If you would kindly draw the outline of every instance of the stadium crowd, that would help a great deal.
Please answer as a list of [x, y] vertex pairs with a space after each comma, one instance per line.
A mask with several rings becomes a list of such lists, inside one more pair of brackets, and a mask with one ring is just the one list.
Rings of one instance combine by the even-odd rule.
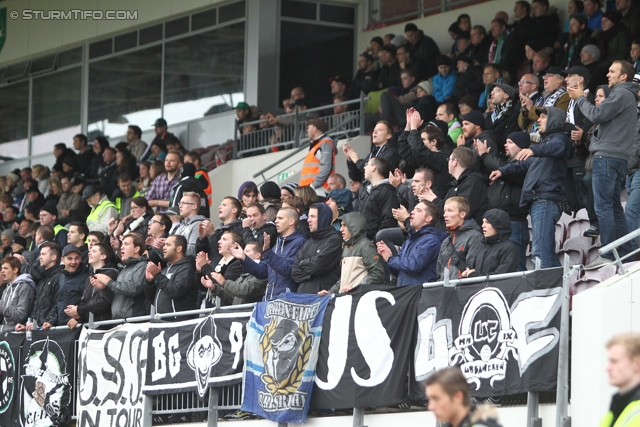
[[[96, 320], [126, 318], [149, 313], [151, 304], [161, 314], [214, 306], [217, 297], [226, 305], [267, 300], [286, 292], [327, 294], [345, 293], [362, 284], [414, 285], [432, 281], [527, 270], [526, 257], [531, 238], [531, 254], [545, 268], [559, 265], [555, 244], [555, 225], [562, 214], [586, 208], [591, 226], [584, 236], [598, 237], [604, 246], [640, 226], [640, 148], [638, 109], [640, 74], [640, 14], [633, 0], [617, 0], [615, 11], [602, 12], [598, 0], [570, 1], [568, 21], [563, 25], [547, 0], [516, 1], [512, 25], [506, 12], [497, 13], [488, 30], [464, 14], [448, 29], [455, 43], [443, 54], [434, 41], [413, 23], [406, 24], [404, 34], [372, 38], [370, 48], [358, 56], [358, 70], [352, 81], [338, 76], [329, 79], [334, 104], [368, 93], [377, 108], [365, 117], [372, 141], [371, 153], [363, 159], [346, 143], [340, 155], [326, 119], [316, 114], [306, 117], [310, 149], [303, 162], [300, 183], [243, 183], [235, 195], [227, 195], [217, 208], [218, 226], [210, 218], [211, 193], [215, 190], [198, 150], [187, 152], [162, 118], [154, 122], [155, 138], [148, 144], [142, 141], [141, 127], [130, 125], [125, 140], [113, 146], [100, 135], [91, 144], [83, 133], [73, 137], [73, 149], [62, 143], [54, 145], [55, 165], [17, 169], [0, 178], [0, 204], [3, 252], [0, 309], [4, 325], [17, 331], [87, 322], [91, 312]], [[239, 123], [262, 120], [263, 127], [281, 128], [292, 125], [290, 116], [277, 116], [240, 102], [236, 108]], [[286, 113], [312, 105], [298, 86], [283, 103]], [[345, 155], [349, 180], [335, 172], [335, 165]], [[586, 267], [595, 269], [613, 259], [607, 253]], [[629, 196], [625, 212], [619, 200], [624, 186]], [[630, 244], [619, 249], [621, 256], [636, 248]], [[247, 126], [246, 133], [261, 127]]]

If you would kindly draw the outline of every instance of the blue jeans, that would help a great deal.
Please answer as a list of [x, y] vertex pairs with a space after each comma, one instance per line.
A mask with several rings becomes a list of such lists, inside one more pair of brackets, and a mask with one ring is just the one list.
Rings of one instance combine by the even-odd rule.
[[557, 267], [561, 265], [555, 250], [555, 225], [562, 214], [559, 203], [548, 200], [537, 200], [532, 203], [530, 212], [532, 227], [532, 259], [539, 258], [541, 263], [541, 268], [546, 268]]
[[[628, 195], [627, 203], [625, 209], [625, 213], [628, 229], [630, 232], [634, 231], [640, 227], [640, 171], [637, 171], [632, 174], [627, 176], [626, 181], [626, 187]], [[630, 241], [632, 251], [638, 248], [637, 238]]]
[[[605, 246], [628, 233], [627, 221], [620, 200], [621, 191], [626, 178], [627, 166], [626, 160], [595, 155], [593, 164], [592, 179], [595, 211], [599, 222], [601, 245]], [[628, 242], [618, 248], [618, 255], [623, 256], [631, 251], [631, 246]], [[613, 259], [612, 253], [608, 253], [603, 256], [609, 259]]]
[[519, 260], [518, 271], [527, 271], [526, 256], [526, 250], [530, 240], [528, 225], [528, 223], [525, 219], [525, 221], [511, 221], [511, 225], [512, 233], [510, 237], [510, 241], [514, 243], [518, 251], [519, 255]]

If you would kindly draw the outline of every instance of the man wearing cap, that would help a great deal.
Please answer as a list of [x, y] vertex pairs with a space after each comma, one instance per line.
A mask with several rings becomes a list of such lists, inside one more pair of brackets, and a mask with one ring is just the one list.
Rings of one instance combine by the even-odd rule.
[[538, 107], [542, 108], [555, 107], [560, 109], [566, 112], [570, 99], [566, 91], [564, 84], [565, 72], [559, 67], [553, 66], [548, 68], [543, 77], [544, 86], [544, 90], [541, 97], [531, 106], [527, 104], [523, 104], [518, 119], [518, 124], [522, 130], [526, 130], [530, 133], [538, 132], [538, 127], [537, 122], [538, 116], [536, 112]]
[[80, 303], [85, 286], [89, 278], [89, 268], [81, 259], [81, 252], [79, 248], [73, 245], [67, 245], [62, 252], [62, 258], [64, 265], [64, 269], [60, 277], [55, 304], [48, 319], [43, 325], [43, 329], [48, 329], [52, 326], [66, 325], [71, 318], [65, 311], [68, 306], [77, 305]]
[[600, 63], [600, 51], [596, 44], [587, 44], [582, 49], [580, 53], [580, 62], [589, 72], [591, 77], [587, 87], [591, 93], [595, 94], [599, 85], [607, 84], [606, 73]]
[[518, 98], [516, 95], [516, 91], [512, 86], [502, 82], [497, 82], [492, 85], [490, 98], [490, 102], [493, 107], [492, 111], [486, 115], [486, 128], [492, 131], [494, 135], [494, 141], [497, 145], [499, 153], [504, 154], [504, 144], [508, 135], [519, 130], [518, 123], [518, 117], [519, 111], [517, 107]]
[[411, 44], [412, 52], [414, 57], [419, 59], [425, 64], [426, 68], [427, 74], [423, 77], [427, 79], [433, 76], [437, 73], [437, 68], [435, 64], [436, 58], [441, 54], [437, 44], [432, 38], [428, 36], [413, 23], [409, 23], [405, 25], [404, 32], [406, 37]]
[[54, 231], [55, 235], [54, 241], [61, 247], [59, 248], [64, 248], [67, 244], [67, 238], [68, 230], [57, 222], [58, 212], [56, 207], [53, 202], [47, 202], [41, 207], [39, 214], [40, 224], [43, 225], [52, 227]]
[[155, 178], [146, 196], [150, 206], [156, 208], [156, 213], [164, 213], [169, 206], [169, 199], [173, 188], [180, 179], [179, 171], [183, 164], [183, 158], [182, 154], [176, 151], [172, 151], [167, 154], [164, 162], [165, 166], [165, 172]]
[[558, 108], [550, 107], [546, 109], [536, 109], [535, 113], [538, 118], [538, 130], [543, 139], [540, 143], [521, 150], [516, 156], [516, 162], [511, 162], [493, 171], [490, 175], [492, 183], [502, 177], [525, 176], [519, 206], [524, 209], [530, 209], [533, 236], [532, 245], [532, 258], [539, 258], [542, 268], [547, 268], [560, 266], [555, 247], [555, 224], [563, 212], [560, 206], [564, 199], [564, 190], [563, 186], [566, 174], [567, 162], [571, 154], [572, 143], [564, 131], [566, 112]]
[[594, 39], [591, 38], [591, 31], [587, 29], [587, 20], [584, 16], [576, 15], [571, 17], [569, 29], [569, 38], [564, 47], [565, 52], [563, 60], [560, 65], [567, 69], [574, 66], [580, 65], [580, 53], [585, 44], [594, 43]]
[[332, 226], [338, 231], [340, 231], [341, 222], [340, 217], [342, 215], [353, 211], [353, 196], [350, 190], [343, 188], [332, 190], [327, 196], [326, 204], [331, 208], [333, 214], [332, 219]]
[[397, 50], [395, 46], [389, 44], [382, 47], [379, 53], [379, 58], [381, 65], [378, 81], [378, 89], [385, 89], [394, 86], [401, 87], [402, 83], [400, 74], [401, 70], [396, 58]]
[[332, 98], [334, 98], [337, 96], [346, 95], [347, 89], [346, 82], [340, 76], [336, 76], [329, 79]]
[[151, 154], [151, 146], [155, 144], [162, 146], [166, 146], [170, 143], [175, 143], [180, 144], [179, 140], [176, 136], [171, 133], [167, 131], [168, 126], [166, 120], [163, 118], [159, 118], [153, 123], [154, 129], [155, 137], [151, 144], [147, 147], [145, 151], [140, 158], [141, 162], [147, 159]]
[[300, 186], [310, 186], [320, 195], [324, 195], [327, 187], [327, 180], [329, 176], [335, 172], [335, 158], [336, 152], [335, 143], [326, 133], [328, 126], [327, 122], [318, 118], [308, 120], [307, 133], [310, 140], [310, 150], [304, 160], [301, 172]]
[[108, 234], [108, 226], [109, 222], [113, 217], [114, 221], [118, 216], [117, 208], [99, 188], [93, 185], [88, 185], [83, 189], [82, 197], [92, 209], [86, 220], [89, 231], [99, 231], [105, 234]]
[[[577, 106], [588, 120], [598, 125], [598, 133], [591, 139], [589, 150], [593, 157], [592, 183], [595, 210], [599, 223], [601, 243], [603, 247], [627, 234], [628, 228], [620, 197], [627, 173], [627, 162], [634, 140], [635, 128], [632, 124], [637, 122], [638, 87], [632, 83], [634, 72], [633, 66], [625, 61], [614, 61], [610, 67], [607, 75], [611, 91], [608, 97], [597, 107], [591, 104], [584, 95], [584, 87], [580, 83], [575, 87], [568, 87], [568, 93], [576, 102]], [[613, 260], [613, 254], [607, 253], [591, 262], [586, 268], [597, 268]], [[623, 257], [632, 249], [628, 242], [618, 247], [618, 253]]]
[[24, 209], [28, 206], [33, 206], [38, 212], [45, 203], [45, 198], [43, 194], [39, 191], [38, 184], [34, 179], [30, 179], [26, 181], [25, 180], [23, 189], [24, 189], [25, 196], [20, 207], [20, 211], [22, 216], [24, 216]]
[[[529, 213], [528, 209], [519, 207], [524, 180], [524, 176], [514, 175], [507, 177], [502, 177], [488, 187], [488, 209], [503, 209], [509, 216], [512, 231], [509, 238], [515, 245], [519, 254], [519, 260], [518, 271], [527, 271], [526, 254], [530, 239], [527, 217]], [[504, 146], [507, 160], [489, 151], [479, 154], [480, 159], [486, 169], [491, 172], [509, 163], [517, 162], [517, 157], [521, 150], [529, 148], [531, 141], [528, 132], [515, 132], [508, 135]]]
[[[61, 265], [61, 249], [59, 245], [53, 242], [47, 242], [40, 247], [39, 263], [42, 273], [42, 277], [38, 280], [36, 296], [32, 310], [29, 316], [35, 324], [35, 328], [42, 326], [48, 321], [52, 313], [56, 308], [56, 303], [59, 286], [59, 280], [63, 270], [63, 265]], [[32, 328], [32, 324], [26, 324], [18, 323], [15, 327], [15, 332], [21, 332]]]

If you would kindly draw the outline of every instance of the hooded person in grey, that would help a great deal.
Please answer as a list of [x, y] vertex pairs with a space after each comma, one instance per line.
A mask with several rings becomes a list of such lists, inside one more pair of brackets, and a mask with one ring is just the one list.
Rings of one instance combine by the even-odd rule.
[[[638, 87], [631, 82], [635, 72], [632, 65], [624, 61], [614, 61], [607, 75], [611, 89], [610, 95], [597, 106], [591, 105], [580, 91], [580, 87], [567, 89], [570, 95], [586, 118], [598, 126], [597, 134], [592, 137], [589, 150], [593, 157], [592, 184], [595, 211], [599, 224], [601, 245], [605, 246], [628, 233], [628, 226], [620, 200], [620, 196], [627, 174], [627, 160], [632, 150], [635, 128], [634, 124], [637, 120]], [[614, 258], [610, 252], [591, 262], [586, 268], [598, 268]], [[621, 257], [631, 252], [631, 244], [627, 242], [616, 249]]]
[[0, 314], [3, 318], [2, 324], [13, 327], [19, 323], [26, 324], [27, 319], [33, 308], [36, 285], [29, 274], [20, 274], [12, 283], [6, 284], [7, 288], [2, 295], [0, 302]]
[[512, 231], [510, 218], [508, 213], [500, 209], [491, 209], [484, 213], [482, 227], [484, 236], [479, 246], [468, 256], [468, 273], [462, 276], [469, 277], [484, 276], [512, 272], [516, 272], [519, 261], [519, 255], [514, 243], [509, 240]]

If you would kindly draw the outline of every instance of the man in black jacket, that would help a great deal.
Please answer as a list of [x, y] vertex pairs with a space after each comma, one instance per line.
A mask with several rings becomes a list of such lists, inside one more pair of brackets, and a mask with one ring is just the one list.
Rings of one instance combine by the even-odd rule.
[[228, 196], [223, 199], [218, 207], [218, 217], [222, 222], [214, 230], [213, 222], [206, 220], [201, 222], [198, 229], [199, 237], [196, 243], [196, 253], [204, 252], [208, 253], [210, 262], [215, 266], [221, 258], [221, 256], [218, 251], [218, 243], [223, 233], [228, 230], [241, 234], [243, 229], [242, 222], [239, 218], [242, 212], [242, 206], [239, 200], [232, 196]]
[[[527, 218], [529, 211], [519, 206], [524, 176], [511, 176], [501, 178], [488, 187], [488, 208], [493, 209], [502, 209], [508, 214], [511, 222], [511, 234], [510, 239], [517, 247], [519, 254], [518, 272], [527, 270], [526, 261], [526, 250], [530, 241], [529, 231]], [[508, 135], [505, 145], [505, 151], [509, 160], [501, 159], [497, 154], [487, 151], [484, 145], [478, 144], [478, 154], [485, 167], [491, 172], [511, 162], [515, 162], [520, 151], [529, 147], [531, 142], [528, 132], [515, 132]]]
[[62, 252], [62, 257], [65, 267], [60, 277], [59, 282], [56, 304], [48, 320], [43, 325], [43, 329], [48, 329], [53, 326], [66, 325], [71, 318], [65, 311], [68, 306], [72, 305], [76, 305], [80, 303], [86, 283], [89, 278], [89, 269], [87, 265], [82, 262], [80, 249], [73, 245], [67, 245]]
[[406, 38], [411, 42], [412, 55], [426, 65], [426, 71], [425, 80], [437, 74], [436, 60], [440, 54], [439, 48], [435, 41], [430, 37], [425, 35], [423, 31], [418, 29], [414, 23], [407, 23], [404, 29]]
[[43, 277], [38, 281], [36, 298], [30, 316], [35, 324], [29, 324], [25, 325], [18, 323], [15, 328], [15, 332], [22, 332], [27, 329], [31, 329], [33, 325], [36, 329], [47, 322], [52, 313], [56, 308], [56, 301], [58, 292], [59, 280], [64, 267], [60, 264], [61, 252], [61, 247], [56, 243], [52, 242], [48, 242], [41, 245], [39, 257], [40, 265], [43, 271]]
[[[183, 236], [175, 235], [167, 238], [163, 249], [164, 257], [168, 264], [165, 268], [161, 269], [160, 265], [148, 261], [145, 274], [147, 282], [145, 291], [148, 298], [155, 307], [158, 314], [193, 310], [197, 308], [198, 290], [198, 284], [194, 257], [185, 256], [187, 241]], [[183, 320], [186, 318], [167, 318], [167, 320]]]
[[331, 224], [332, 212], [330, 207], [322, 203], [312, 204], [309, 210], [309, 218], [310, 238], [303, 245], [297, 253], [291, 271], [291, 277], [298, 285], [297, 293], [305, 293], [316, 294], [322, 290], [329, 290], [340, 277], [340, 264], [342, 256], [342, 236]]
[[[113, 297], [113, 292], [107, 288], [100, 290], [93, 287], [88, 277], [87, 279], [80, 302], [76, 305], [68, 305], [64, 310], [65, 314], [71, 318], [66, 324], [72, 329], [79, 323], [87, 323], [89, 320], [89, 313], [93, 313], [94, 317], [94, 321], [111, 320], [111, 305]], [[102, 243], [96, 243], [92, 247], [88, 254], [89, 271], [91, 275], [98, 274], [104, 274], [108, 276], [113, 280], [117, 279], [119, 272], [116, 268], [106, 266], [107, 261], [113, 257], [113, 250], [108, 246]]]
[[509, 163], [492, 172], [490, 176], [492, 182], [503, 176], [509, 177], [514, 175], [525, 176], [520, 203], [520, 207], [530, 209], [533, 234], [532, 243], [532, 258], [539, 258], [541, 262], [541, 268], [547, 268], [561, 266], [555, 250], [555, 224], [561, 216], [562, 211], [560, 205], [564, 199], [564, 191], [563, 186], [566, 173], [567, 163], [572, 148], [570, 139], [564, 132], [566, 113], [559, 108], [549, 107], [545, 109], [537, 108], [535, 113], [540, 115], [537, 121], [540, 133], [543, 138], [540, 144], [536, 144], [520, 151], [516, 158], [519, 161]]
[[482, 223], [482, 217], [487, 209], [488, 201], [488, 181], [484, 175], [474, 170], [473, 166], [474, 162], [474, 154], [468, 147], [459, 147], [454, 149], [449, 158], [449, 173], [456, 179], [450, 183], [450, 188], [444, 198], [438, 198], [434, 192], [429, 188], [425, 191], [424, 198], [435, 204], [439, 211], [444, 215], [444, 205], [447, 199], [457, 196], [464, 197], [469, 203], [470, 209], [465, 218], [474, 219], [479, 227]]
[[245, 244], [254, 241], [264, 243], [264, 233], [267, 233], [270, 237], [271, 247], [275, 242], [278, 236], [278, 235], [275, 225], [271, 222], [267, 222], [266, 217], [266, 212], [264, 206], [260, 203], [254, 203], [246, 207], [246, 212], [247, 218], [242, 220], [242, 225], [243, 227], [240, 233], [245, 243]]
[[399, 204], [395, 188], [390, 184], [388, 179], [389, 173], [388, 163], [382, 158], [374, 157], [369, 160], [364, 168], [364, 177], [369, 183], [364, 189], [360, 191], [360, 212], [364, 214], [367, 219], [367, 226], [366, 237], [373, 240], [379, 230], [397, 226], [397, 222], [393, 216], [392, 210], [398, 208]]
[[492, 89], [490, 97], [490, 104], [494, 106], [492, 112], [486, 114], [486, 128], [491, 130], [494, 135], [494, 140], [501, 155], [504, 155], [504, 145], [507, 137], [510, 133], [519, 131], [518, 122], [519, 109], [517, 91], [511, 86], [502, 82], [497, 82], [492, 85]]

